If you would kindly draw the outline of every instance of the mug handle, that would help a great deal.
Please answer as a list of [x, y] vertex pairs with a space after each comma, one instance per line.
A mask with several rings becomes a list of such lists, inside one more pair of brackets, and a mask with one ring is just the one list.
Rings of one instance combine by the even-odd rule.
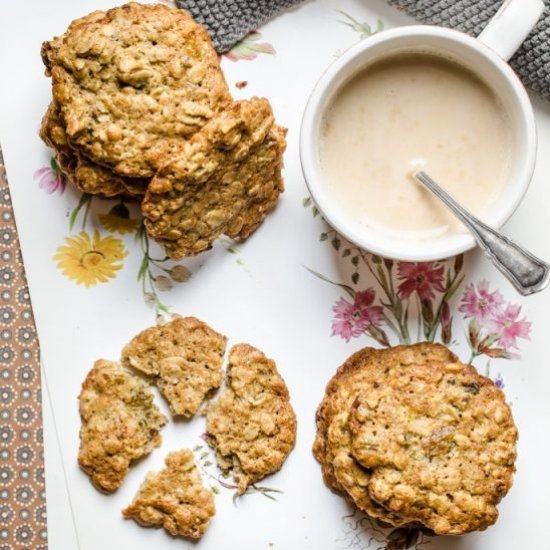
[[538, 21], [544, 10], [545, 6], [542, 0], [505, 0], [501, 7], [489, 22], [483, 31], [478, 35], [478, 40], [493, 50], [502, 58], [507, 61], [511, 58], [534, 27]]

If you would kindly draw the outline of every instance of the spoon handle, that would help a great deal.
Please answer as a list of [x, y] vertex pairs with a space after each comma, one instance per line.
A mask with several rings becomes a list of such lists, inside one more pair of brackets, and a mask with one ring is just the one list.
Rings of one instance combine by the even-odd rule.
[[550, 265], [538, 258], [522, 247], [497, 232], [488, 226], [459, 204], [440, 186], [427, 174], [423, 171], [419, 171], [413, 176], [442, 201], [462, 222], [473, 234], [478, 244], [494, 264], [522, 295], [529, 295], [542, 290], [547, 287], [550, 281]]

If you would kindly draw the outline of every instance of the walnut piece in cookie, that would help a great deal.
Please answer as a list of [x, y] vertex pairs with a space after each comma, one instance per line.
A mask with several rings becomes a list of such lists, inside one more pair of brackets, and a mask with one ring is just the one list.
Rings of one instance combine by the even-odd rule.
[[123, 364], [153, 378], [161, 392], [167, 400], [174, 415], [179, 415], [189, 418], [195, 414], [208, 394], [219, 387], [222, 381], [222, 364], [227, 338], [218, 333], [201, 321], [193, 317], [175, 317], [172, 321], [148, 328], [132, 339], [123, 349], [121, 359]]
[[145, 193], [149, 180], [144, 178], [130, 178], [121, 176], [107, 168], [99, 165], [88, 159], [70, 146], [56, 105], [52, 102], [42, 120], [40, 131], [40, 136], [44, 143], [53, 149], [55, 158], [62, 174], [78, 189], [82, 192], [107, 198], [122, 197], [133, 199], [140, 199]]
[[151, 177], [167, 160], [169, 156], [181, 147], [181, 142], [199, 130], [205, 123], [229, 104], [231, 99], [218, 59], [207, 31], [184, 10], [172, 9], [160, 4], [148, 5], [133, 2], [102, 12], [95, 12], [72, 23], [63, 35], [42, 46], [42, 57], [51, 76], [54, 100], [59, 107], [69, 141], [94, 162], [111, 167], [119, 174], [134, 177]]
[[159, 472], [148, 474], [133, 501], [122, 513], [125, 518], [133, 519], [143, 526], [162, 527], [172, 535], [198, 539], [204, 534], [215, 512], [214, 497], [212, 491], [204, 487], [191, 450], [184, 450], [169, 453], [165, 460], [166, 467]]
[[288, 390], [273, 361], [269, 359], [260, 351], [247, 344], [238, 344], [230, 350], [227, 371], [227, 387], [217, 401], [207, 408], [207, 432], [210, 444], [215, 450], [218, 464], [224, 472], [230, 472], [238, 485], [239, 494], [243, 494], [249, 486], [268, 475], [280, 469], [294, 445], [296, 436], [296, 417], [291, 405]]
[[174, 259], [195, 255], [210, 248], [214, 240], [223, 233], [235, 238], [245, 238], [253, 232], [276, 203], [279, 195], [284, 188], [281, 176], [282, 156], [285, 147], [284, 130], [276, 126], [269, 102], [261, 97], [245, 101], [234, 102], [229, 108], [213, 119], [188, 141], [174, 160], [161, 168], [152, 180], [142, 203], [142, 209], [148, 234], [164, 246], [168, 255]]
[[79, 398], [80, 412], [82, 423], [80, 434], [79, 465], [89, 476], [95, 487], [104, 492], [114, 492], [122, 483], [132, 461], [136, 460], [148, 454], [161, 443], [160, 429], [167, 421], [154, 402], [152, 394], [147, 384], [140, 377], [133, 374], [118, 363], [99, 359], [85, 378]]
[[387, 509], [372, 498], [367, 489], [372, 474], [371, 470], [362, 466], [352, 454], [352, 435], [349, 423], [352, 406], [359, 393], [382, 384], [386, 378], [395, 372], [402, 373], [415, 364], [431, 364], [454, 361], [456, 357], [446, 347], [436, 344], [422, 343], [410, 346], [399, 346], [383, 350], [365, 348], [355, 353], [340, 367], [327, 386], [324, 397], [317, 411], [317, 432], [313, 448], [314, 455], [320, 463], [325, 482], [331, 489], [342, 493], [360, 509], [371, 516], [394, 526], [401, 526], [411, 522], [410, 518]]
[[440, 535], [458, 535], [486, 528], [495, 522], [498, 516], [496, 506], [511, 487], [515, 468], [517, 431], [503, 394], [490, 379], [480, 375], [474, 367], [457, 362], [442, 362], [429, 365], [420, 363], [409, 366], [406, 371], [388, 376], [377, 386], [365, 389], [357, 396], [351, 413], [352, 453], [361, 464], [372, 471], [368, 486], [370, 496], [389, 510], [418, 521]]

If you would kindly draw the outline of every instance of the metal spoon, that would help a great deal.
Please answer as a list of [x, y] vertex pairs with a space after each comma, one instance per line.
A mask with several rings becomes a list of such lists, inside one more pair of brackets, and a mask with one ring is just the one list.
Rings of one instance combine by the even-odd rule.
[[493, 263], [522, 295], [529, 295], [540, 291], [547, 287], [550, 282], [550, 265], [536, 257], [528, 251], [488, 226], [459, 204], [438, 184], [425, 172], [421, 170], [413, 173], [413, 177], [441, 200], [466, 227], [470, 230], [480, 247]]

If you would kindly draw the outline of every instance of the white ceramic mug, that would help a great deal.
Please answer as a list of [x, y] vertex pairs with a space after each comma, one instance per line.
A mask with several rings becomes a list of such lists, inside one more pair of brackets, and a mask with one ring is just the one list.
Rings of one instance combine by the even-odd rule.
[[348, 50], [328, 68], [316, 85], [310, 97], [303, 116], [300, 139], [300, 156], [305, 180], [314, 201], [327, 221], [342, 235], [360, 247], [386, 257], [408, 261], [429, 261], [449, 257], [475, 247], [474, 237], [465, 232], [449, 233], [432, 239], [406, 240], [384, 235], [348, 218], [331, 197], [324, 182], [319, 159], [321, 130], [325, 112], [331, 101], [346, 82], [372, 62], [381, 57], [404, 52], [432, 52], [453, 59], [474, 73], [492, 89], [500, 100], [511, 121], [515, 142], [509, 178], [502, 193], [482, 219], [495, 229], [503, 225], [516, 209], [528, 188], [534, 170], [536, 155], [536, 130], [533, 110], [525, 89], [507, 62], [535, 25], [544, 10], [543, 0], [506, 0], [500, 9], [477, 39], [458, 31], [434, 26], [407, 26], [381, 32], [365, 39]]

